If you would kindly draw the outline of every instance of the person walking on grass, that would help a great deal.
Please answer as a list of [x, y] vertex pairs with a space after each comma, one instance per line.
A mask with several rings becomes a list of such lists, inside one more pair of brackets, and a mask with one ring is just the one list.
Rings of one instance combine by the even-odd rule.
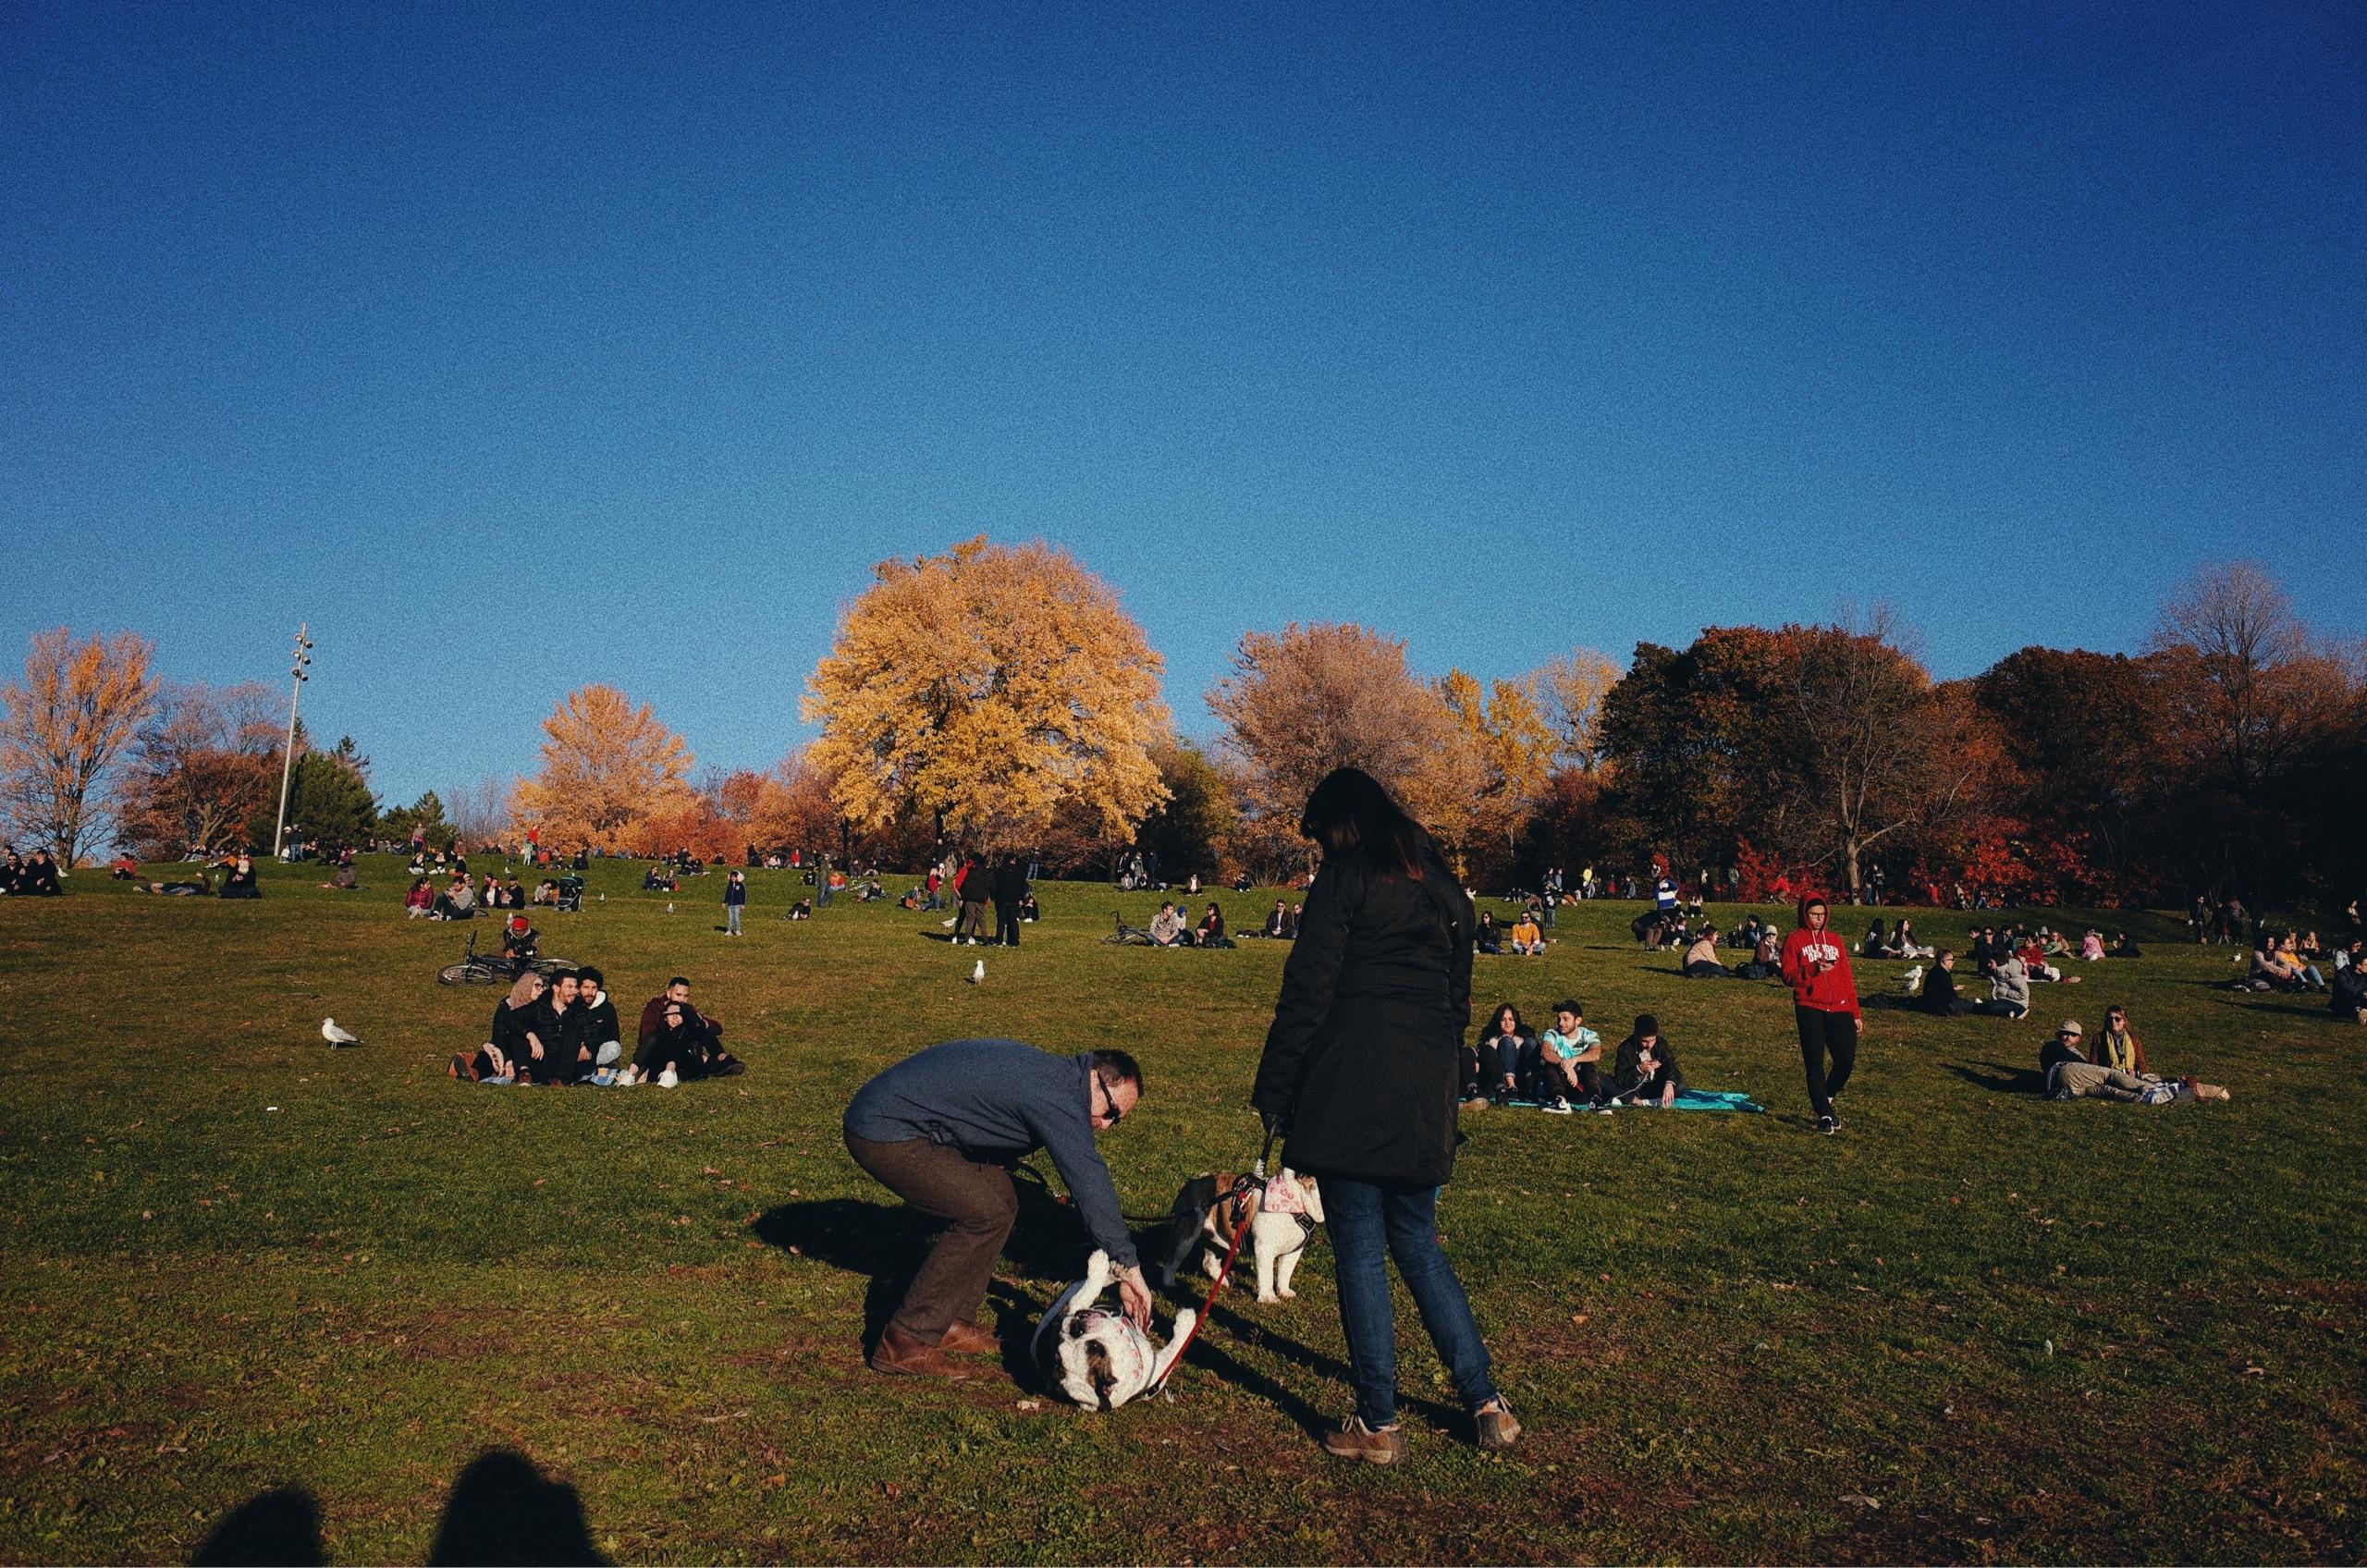
[[1785, 937], [1782, 951], [1782, 973], [1794, 990], [1796, 1021], [1811, 1108], [1819, 1133], [1833, 1134], [1840, 1125], [1833, 1102], [1850, 1079], [1864, 1022], [1846, 945], [1828, 930], [1829, 906], [1821, 898], [1807, 897], [1800, 903], [1798, 926]]
[[747, 888], [743, 872], [734, 869], [728, 877], [722, 899], [726, 920], [725, 934], [729, 937], [742, 936], [742, 917], [747, 900]]
[[1342, 767], [1311, 792], [1298, 827], [1323, 855], [1284, 974], [1251, 1097], [1270, 1133], [1285, 1136], [1284, 1164], [1318, 1179], [1336, 1258], [1339, 1305], [1355, 1388], [1355, 1410], [1322, 1439], [1327, 1452], [1384, 1464], [1403, 1459], [1407, 1442], [1396, 1421], [1395, 1334], [1387, 1263], [1392, 1259], [1475, 1425], [1480, 1448], [1510, 1448], [1521, 1428], [1491, 1379], [1490, 1357], [1460, 1283], [1439, 1244], [1435, 1205], [1455, 1160], [1459, 1047], [1471, 1021], [1472, 906], [1429, 835], [1365, 772]]

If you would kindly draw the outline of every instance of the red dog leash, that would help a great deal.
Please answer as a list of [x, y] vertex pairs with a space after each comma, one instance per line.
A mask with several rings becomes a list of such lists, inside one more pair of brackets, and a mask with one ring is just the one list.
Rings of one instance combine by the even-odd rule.
[[[1236, 1225], [1221, 1266], [1180, 1346], [1175, 1347], [1171, 1359], [1168, 1376], [1157, 1386], [1159, 1392], [1166, 1394], [1176, 1372], [1183, 1366], [1184, 1354], [1208, 1320], [1209, 1311], [1229, 1279], [1244, 1238], [1248, 1235], [1256, 1217], [1256, 1208], [1246, 1208], [1240, 1222]], [[1219, 1202], [1233, 1203], [1255, 1194], [1261, 1201], [1266, 1183], [1267, 1162], [1274, 1140], [1270, 1133], [1253, 1168], [1253, 1173], [1236, 1178], [1230, 1192]]]

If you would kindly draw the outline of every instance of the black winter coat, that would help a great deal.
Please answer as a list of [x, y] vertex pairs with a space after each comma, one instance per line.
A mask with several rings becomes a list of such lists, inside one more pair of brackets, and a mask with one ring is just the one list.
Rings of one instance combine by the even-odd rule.
[[1436, 1187], [1451, 1178], [1455, 1151], [1459, 1052], [1470, 1022], [1473, 912], [1451, 871], [1433, 856], [1421, 881], [1347, 857], [1327, 859], [1309, 891], [1257, 1075], [1252, 1104], [1288, 1126], [1285, 1159], [1293, 1170], [1384, 1183]]

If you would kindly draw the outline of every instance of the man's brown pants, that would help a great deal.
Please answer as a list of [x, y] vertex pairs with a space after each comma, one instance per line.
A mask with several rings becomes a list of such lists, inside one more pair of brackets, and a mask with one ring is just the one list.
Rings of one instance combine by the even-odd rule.
[[851, 1155], [862, 1169], [920, 1212], [949, 1223], [949, 1228], [937, 1239], [889, 1323], [905, 1333], [934, 1345], [954, 1320], [975, 1321], [994, 1265], [1015, 1223], [1018, 1205], [1013, 1182], [1005, 1166], [975, 1162], [954, 1147], [919, 1139], [876, 1143], [849, 1133], [844, 1139]]

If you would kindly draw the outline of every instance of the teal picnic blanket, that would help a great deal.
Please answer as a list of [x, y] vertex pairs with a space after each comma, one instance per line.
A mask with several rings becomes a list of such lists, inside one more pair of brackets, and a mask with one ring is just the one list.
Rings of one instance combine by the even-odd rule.
[[[1671, 1109], [1683, 1111], [1763, 1113], [1766, 1108], [1752, 1099], [1748, 1094], [1737, 1091], [1712, 1091], [1681, 1088]], [[1540, 1109], [1544, 1102], [1528, 1099], [1515, 1099], [1509, 1103], [1515, 1108]]]

